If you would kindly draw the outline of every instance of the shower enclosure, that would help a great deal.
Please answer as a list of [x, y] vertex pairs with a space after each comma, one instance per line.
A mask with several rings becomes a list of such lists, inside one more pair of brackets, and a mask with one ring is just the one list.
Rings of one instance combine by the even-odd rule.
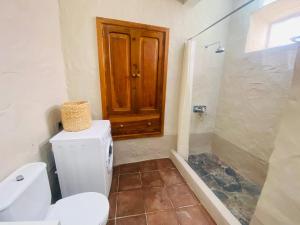
[[[270, 45], [270, 33], [266, 35], [263, 46], [258, 39], [262, 39], [261, 29], [256, 15], [260, 14], [272, 7], [275, 1], [256, 0], [245, 6], [197, 36], [193, 38], [193, 53], [192, 83], [190, 115], [189, 128], [189, 139], [188, 156], [182, 154], [188, 164], [215, 195], [241, 224], [245, 225], [250, 223], [266, 177], [268, 168], [268, 161], [273, 150], [281, 115], [287, 100], [287, 95], [293, 75], [297, 44], [293, 43], [275, 46]], [[233, 10], [250, 1], [232, 0], [230, 8]]]

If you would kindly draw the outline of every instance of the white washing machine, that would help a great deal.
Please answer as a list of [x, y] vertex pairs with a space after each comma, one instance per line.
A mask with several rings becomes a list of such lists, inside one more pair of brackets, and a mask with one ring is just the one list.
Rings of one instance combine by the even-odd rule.
[[63, 131], [53, 137], [50, 141], [53, 150], [62, 196], [62, 198], [84, 192], [98, 192], [107, 195], [108, 197], [110, 190], [112, 178], [113, 156], [113, 144], [111, 134], [111, 129], [110, 122], [107, 120], [92, 121], [92, 125], [89, 129], [77, 132], [69, 132]]

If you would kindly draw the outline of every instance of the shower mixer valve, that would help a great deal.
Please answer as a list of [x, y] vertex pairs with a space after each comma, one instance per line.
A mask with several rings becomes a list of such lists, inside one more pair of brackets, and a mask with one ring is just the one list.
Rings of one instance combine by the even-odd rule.
[[207, 110], [207, 106], [203, 105], [194, 105], [193, 108], [193, 112], [196, 113], [205, 113]]

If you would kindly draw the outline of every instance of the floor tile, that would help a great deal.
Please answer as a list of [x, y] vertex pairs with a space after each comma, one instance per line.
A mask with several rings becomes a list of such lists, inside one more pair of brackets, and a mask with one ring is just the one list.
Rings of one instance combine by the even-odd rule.
[[144, 203], [143, 192], [140, 190], [132, 190], [130, 191], [119, 192], [118, 194], [117, 207], [117, 217], [125, 216], [134, 215], [140, 214], [145, 212], [144, 207]]
[[140, 171], [140, 168], [139, 163], [132, 163], [128, 164], [120, 165], [120, 174], [129, 173], [136, 173]]
[[176, 170], [178, 169], [168, 169], [164, 170], [160, 170], [160, 174], [164, 182], [167, 186], [171, 185], [184, 183], [184, 181], [182, 177], [178, 171]]
[[118, 219], [116, 221], [116, 225], [147, 225], [146, 220], [146, 216], [144, 215], [141, 215], [137, 216], [130, 217]]
[[167, 189], [168, 195], [170, 198], [174, 206], [175, 207], [179, 207], [195, 205], [199, 203], [198, 201], [190, 189], [186, 184], [179, 184], [181, 185], [177, 185], [169, 186]]
[[180, 208], [176, 210], [177, 217], [180, 224], [181, 225], [216, 225], [215, 223], [210, 216], [202, 206], [194, 206], [190, 207]]
[[118, 174], [117, 176], [113, 176], [112, 178], [111, 189], [110, 191], [111, 193], [118, 192]]
[[142, 183], [143, 187], [159, 187], [163, 186], [163, 182], [159, 172], [158, 171], [154, 171], [152, 172], [142, 173], [141, 175]]
[[176, 213], [172, 210], [170, 211], [161, 211], [147, 214], [148, 224], [149, 225], [179, 225], [178, 221], [177, 220]]
[[107, 225], [115, 225], [115, 220], [108, 220], [108, 221]]
[[140, 171], [143, 172], [147, 172], [151, 171], [158, 170], [158, 169], [157, 165], [156, 160], [148, 160], [150, 161], [145, 161], [140, 163]]
[[119, 175], [119, 191], [131, 190], [141, 188], [142, 186], [141, 180], [141, 176], [140, 173], [137, 173], [133, 174], [129, 174]]
[[108, 225], [214, 225], [215, 223], [186, 184], [184, 180], [170, 159], [161, 159], [157, 160], [151, 160], [143, 162], [127, 164], [119, 166], [114, 168], [111, 192], [109, 197], [110, 205], [110, 209]]
[[144, 191], [145, 204], [146, 212], [151, 212], [159, 210], [164, 210], [173, 208], [172, 207], [172, 205], [167, 193], [166, 189], [162, 187], [154, 187], [150, 188], [145, 188]]
[[175, 168], [174, 164], [173, 163], [170, 159], [166, 158], [162, 159], [157, 159], [156, 162], [159, 170], [160, 169], [164, 169]]
[[109, 214], [109, 219], [111, 219], [115, 218], [116, 214], [116, 209], [117, 197], [117, 193], [112, 193], [111, 195], [110, 193], [109, 200], [109, 207], [110, 205]]

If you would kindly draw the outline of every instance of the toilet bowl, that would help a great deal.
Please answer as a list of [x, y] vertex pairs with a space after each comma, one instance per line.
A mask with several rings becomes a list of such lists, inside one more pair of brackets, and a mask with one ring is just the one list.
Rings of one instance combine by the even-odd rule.
[[103, 195], [98, 193], [82, 193], [65, 198], [60, 200], [50, 207], [45, 220], [59, 220], [62, 225], [106, 225], [108, 217], [109, 206], [107, 198]]
[[104, 225], [107, 223], [109, 210], [109, 203], [107, 197], [99, 193], [89, 192], [75, 195], [62, 199], [51, 205], [51, 195], [47, 172], [45, 163], [31, 163], [22, 167], [13, 173], [0, 183], [0, 222], [25, 221], [60, 221], [60, 225]]

